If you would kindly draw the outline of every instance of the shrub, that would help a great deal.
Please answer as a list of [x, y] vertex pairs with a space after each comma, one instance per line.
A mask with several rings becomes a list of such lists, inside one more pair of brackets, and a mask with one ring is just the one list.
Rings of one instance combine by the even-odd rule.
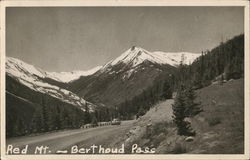
[[155, 135], [159, 135], [161, 133], [166, 133], [167, 132], [167, 128], [169, 124], [168, 122], [161, 122], [157, 123], [151, 127], [153, 127], [153, 130]]
[[176, 143], [172, 151], [173, 154], [179, 154], [186, 153], [187, 152], [186, 147], [179, 143]]
[[208, 122], [209, 126], [213, 126], [217, 125], [221, 123], [221, 118], [219, 117], [214, 117], [209, 119], [208, 118]]

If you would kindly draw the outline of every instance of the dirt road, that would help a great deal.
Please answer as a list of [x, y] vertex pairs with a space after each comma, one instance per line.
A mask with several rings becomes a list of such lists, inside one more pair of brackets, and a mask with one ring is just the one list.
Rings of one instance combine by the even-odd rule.
[[[7, 144], [6, 149], [8, 149], [8, 144], [10, 148], [10, 145], [17, 147], [21, 149], [25, 148], [26, 145], [28, 145], [27, 154], [35, 154], [36, 147], [47, 146], [48, 148], [46, 152], [48, 154], [55, 154], [62, 150], [69, 153], [72, 146], [76, 145], [80, 147], [89, 147], [94, 144], [95, 145], [100, 145], [108, 147], [114, 147], [120, 139], [118, 138], [123, 138], [129, 130], [133, 125], [134, 121], [123, 121], [121, 125], [115, 125], [99, 127], [87, 129], [82, 129], [63, 131], [51, 133], [46, 133], [41, 135], [35, 136], [18, 137], [16, 138], [7, 139], [6, 144]], [[11, 154], [11, 150], [9, 147], [8, 154]]]

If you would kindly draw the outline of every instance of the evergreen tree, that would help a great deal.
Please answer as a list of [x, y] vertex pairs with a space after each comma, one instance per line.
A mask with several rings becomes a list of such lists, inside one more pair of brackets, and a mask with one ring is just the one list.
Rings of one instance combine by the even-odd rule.
[[220, 85], [223, 85], [224, 81], [224, 75], [223, 74], [225, 73], [222, 73], [220, 79]]
[[23, 119], [19, 119], [17, 123], [17, 127], [18, 133], [17, 131], [18, 136], [26, 135], [25, 134], [25, 130], [26, 130], [25, 126], [24, 121]]
[[85, 106], [84, 117], [84, 123], [87, 124], [91, 122], [91, 118], [89, 110], [87, 103]]
[[195, 135], [195, 132], [192, 130], [190, 122], [186, 121], [185, 120], [186, 117], [188, 117], [187, 114], [187, 108], [188, 108], [186, 100], [186, 91], [184, 85], [181, 85], [179, 91], [178, 89], [177, 95], [175, 99], [173, 106], [172, 104], [173, 116], [173, 120], [177, 127], [177, 131], [178, 135], [191, 136]]
[[47, 132], [49, 129], [49, 113], [47, 105], [45, 102], [44, 97], [42, 97], [42, 121], [43, 127], [42, 125], [43, 131]]
[[177, 133], [180, 135], [186, 135], [187, 133], [187, 129], [188, 129], [187, 125], [184, 120], [186, 118], [185, 111], [185, 101], [184, 86], [182, 85], [177, 93], [177, 94], [175, 98], [174, 104], [172, 105], [173, 115], [173, 120], [177, 127], [178, 131]]
[[62, 129], [62, 123], [60, 115], [61, 114], [60, 107], [58, 106], [56, 107], [55, 118], [54, 122], [55, 124], [55, 128], [58, 129]]
[[171, 86], [170, 86], [168, 81], [166, 80], [163, 85], [162, 96], [163, 99], [171, 99], [172, 97], [172, 91]]
[[146, 111], [142, 108], [144, 107], [140, 107], [140, 108], [137, 115], [139, 116], [143, 116], [145, 113]]
[[191, 117], [196, 115], [200, 113], [202, 110], [199, 103], [196, 103], [195, 100], [196, 96], [194, 90], [191, 86], [187, 86], [189, 87], [186, 87], [185, 92], [185, 113], [186, 117]]
[[98, 124], [97, 118], [96, 118], [95, 114], [93, 114], [91, 122], [92, 125], [97, 126]]
[[43, 124], [42, 113], [40, 109], [37, 109], [34, 113], [33, 115], [31, 127], [32, 128], [32, 132], [36, 133], [37, 132], [41, 132], [43, 128], [43, 126], [42, 128]]
[[60, 120], [62, 123], [62, 128], [65, 129], [70, 127], [70, 120], [68, 112], [64, 107], [60, 115]]

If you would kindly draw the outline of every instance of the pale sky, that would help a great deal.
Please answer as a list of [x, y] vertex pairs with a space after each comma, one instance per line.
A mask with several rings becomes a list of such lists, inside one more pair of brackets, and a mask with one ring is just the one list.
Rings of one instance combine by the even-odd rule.
[[16, 8], [7, 8], [6, 19], [6, 26], [7, 46], [6, 55], [17, 58], [48, 71], [62, 71], [87, 70], [99, 65], [103, 65], [107, 62], [117, 57], [132, 46], [137, 45], [149, 51], [154, 51], [177, 52], [182, 51], [200, 53], [202, 50], [211, 49], [219, 44], [223, 40], [229, 39], [244, 32], [244, 11], [243, 7], [39, 7], [22, 7]]

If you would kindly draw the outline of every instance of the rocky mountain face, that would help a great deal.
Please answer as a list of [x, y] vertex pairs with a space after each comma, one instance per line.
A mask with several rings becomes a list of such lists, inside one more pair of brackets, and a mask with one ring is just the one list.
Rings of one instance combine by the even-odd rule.
[[122, 54], [117, 58], [109, 62], [102, 67], [96, 72], [92, 75], [80, 78], [76, 80], [69, 83], [70, 90], [83, 97], [95, 103], [99, 104], [103, 104], [107, 106], [113, 106], [118, 104], [126, 100], [130, 99], [139, 94], [145, 89], [152, 85], [157, 78], [162, 75], [167, 76], [171, 76], [176, 70], [176, 68], [180, 63], [185, 64], [191, 64], [200, 54], [191, 53], [185, 52], [176, 53], [156, 52], [150, 52], [144, 49], [139, 47], [133, 46]]

